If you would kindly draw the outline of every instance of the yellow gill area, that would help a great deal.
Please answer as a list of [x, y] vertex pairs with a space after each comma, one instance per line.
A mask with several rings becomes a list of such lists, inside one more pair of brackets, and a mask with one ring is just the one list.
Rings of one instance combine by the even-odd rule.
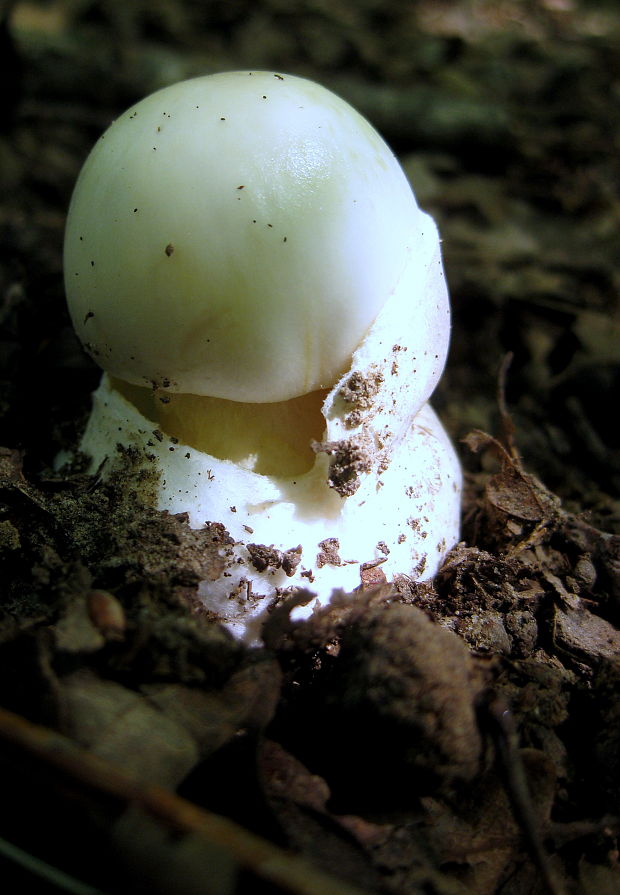
[[258, 474], [289, 478], [307, 473], [314, 466], [315, 454], [311, 446], [312, 441], [320, 441], [324, 438], [325, 422], [321, 409], [329, 390], [319, 390], [286, 401], [269, 403], [244, 403], [206, 396], [170, 393], [132, 385], [114, 377], [111, 384], [147, 418], [154, 421], [162, 432], [193, 448], [222, 460], [229, 460]]

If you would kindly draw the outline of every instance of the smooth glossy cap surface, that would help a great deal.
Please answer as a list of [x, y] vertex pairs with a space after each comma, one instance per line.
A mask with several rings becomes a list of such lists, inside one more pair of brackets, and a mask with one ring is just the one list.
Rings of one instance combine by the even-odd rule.
[[[247, 402], [282, 401], [334, 383], [348, 367], [352, 354], [415, 256], [423, 217], [399, 164], [381, 137], [352, 107], [321, 86], [300, 78], [268, 72], [230, 72], [181, 82], [147, 97], [117, 119], [95, 145], [78, 179], [70, 207], [65, 237], [65, 280], [69, 307], [78, 336], [97, 362], [111, 374], [132, 383]], [[423, 296], [411, 295], [411, 301], [423, 303]]]

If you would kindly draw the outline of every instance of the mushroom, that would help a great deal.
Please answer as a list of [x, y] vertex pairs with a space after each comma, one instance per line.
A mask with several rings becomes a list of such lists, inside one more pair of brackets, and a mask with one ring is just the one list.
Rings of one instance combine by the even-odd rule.
[[266, 610], [291, 587], [310, 586], [325, 603], [334, 588], [351, 589], [400, 574], [428, 579], [458, 538], [461, 474], [453, 448], [428, 402], [444, 366], [449, 340], [449, 304], [436, 225], [419, 207], [398, 161], [372, 126], [343, 100], [311, 81], [288, 75], [257, 71], [215, 74], [178, 83], [152, 94], [121, 115], [96, 143], [78, 178], [67, 218], [64, 264], [67, 299], [74, 327], [86, 350], [105, 371], [80, 448], [97, 468], [106, 457], [108, 471], [125, 460], [120, 446], [132, 446], [159, 477], [155, 499], [159, 509], [187, 513], [191, 526], [220, 522], [230, 534], [222, 577], [200, 585], [205, 601], [239, 637], [254, 640]]

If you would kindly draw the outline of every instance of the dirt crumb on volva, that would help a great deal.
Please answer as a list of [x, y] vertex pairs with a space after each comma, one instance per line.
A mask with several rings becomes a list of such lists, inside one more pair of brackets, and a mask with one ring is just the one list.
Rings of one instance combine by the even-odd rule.
[[326, 453], [330, 458], [329, 465], [328, 484], [343, 497], [350, 497], [357, 491], [360, 485], [360, 474], [371, 471], [373, 463], [373, 454], [371, 446], [371, 438], [363, 432], [350, 438], [339, 441], [318, 443], [313, 441], [312, 448], [317, 453]]

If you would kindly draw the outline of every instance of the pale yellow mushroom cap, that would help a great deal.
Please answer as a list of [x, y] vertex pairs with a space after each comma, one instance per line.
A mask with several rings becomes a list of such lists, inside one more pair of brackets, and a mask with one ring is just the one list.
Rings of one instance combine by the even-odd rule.
[[377, 132], [348, 104], [315, 82], [268, 72], [233, 72], [197, 78], [170, 86], [142, 100], [117, 119], [95, 145], [78, 179], [69, 211], [65, 242], [65, 275], [68, 304], [78, 336], [99, 364], [110, 374], [131, 383], [244, 402], [280, 402], [333, 384], [349, 365], [353, 353], [416, 255], [424, 219], [398, 162]]

